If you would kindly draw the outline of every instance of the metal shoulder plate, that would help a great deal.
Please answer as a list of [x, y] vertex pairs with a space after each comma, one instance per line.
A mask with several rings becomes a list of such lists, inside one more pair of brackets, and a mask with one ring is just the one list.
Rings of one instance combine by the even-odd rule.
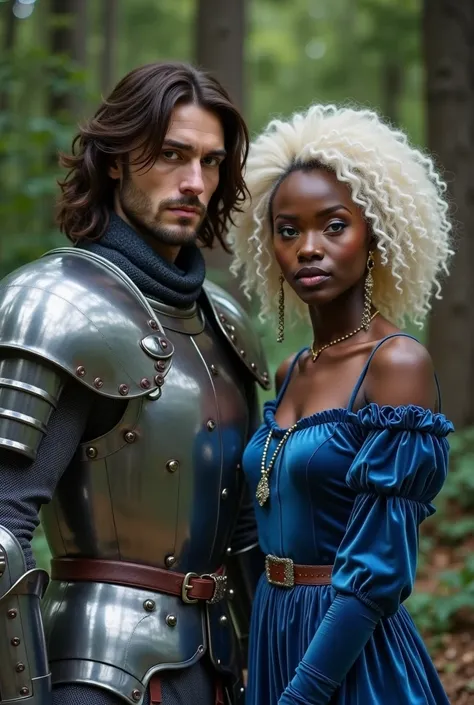
[[158, 397], [171, 363], [173, 348], [153, 310], [134, 283], [117, 267], [98, 255], [76, 248], [67, 247], [48, 252], [41, 258], [15, 271], [0, 282], [0, 320], [1, 324], [0, 349], [22, 351], [49, 361], [97, 393], [111, 398], [131, 398], [147, 395]]
[[261, 342], [255, 331], [251, 320], [240, 304], [223, 289], [214, 283], [206, 281], [204, 288], [204, 293], [219, 327], [242, 363], [243, 363], [262, 388], [269, 389], [271, 385], [266, 361]]

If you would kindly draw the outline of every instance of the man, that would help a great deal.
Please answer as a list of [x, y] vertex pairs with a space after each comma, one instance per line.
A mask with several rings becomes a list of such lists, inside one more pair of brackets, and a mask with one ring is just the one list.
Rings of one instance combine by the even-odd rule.
[[[241, 456], [256, 421], [256, 383], [269, 387], [260, 346], [242, 309], [218, 287], [204, 283], [204, 263], [200, 247], [223, 241], [232, 211], [246, 192], [242, 176], [248, 143], [246, 125], [220, 85], [205, 74], [182, 64], [151, 64], [126, 75], [75, 139], [72, 154], [61, 159], [68, 172], [61, 186], [58, 214], [59, 226], [75, 246], [58, 249], [9, 275], [0, 285], [0, 690], [0, 704], [23, 701], [32, 705], [118, 705], [122, 702], [209, 705], [244, 701], [236, 633], [244, 637], [252, 588], [261, 567], [251, 503], [244, 500]], [[51, 580], [39, 610], [48, 576], [34, 568], [30, 541], [43, 504], [43, 524], [52, 554]], [[242, 584], [240, 589], [226, 585], [226, 566]]]

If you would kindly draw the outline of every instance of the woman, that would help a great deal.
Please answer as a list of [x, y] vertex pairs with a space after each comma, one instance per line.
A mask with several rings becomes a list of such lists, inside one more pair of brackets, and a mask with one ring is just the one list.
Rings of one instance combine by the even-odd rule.
[[265, 405], [264, 422], [247, 447], [243, 463], [254, 495], [262, 549], [268, 556], [255, 601], [251, 638], [247, 705], [324, 705], [440, 705], [449, 703], [420, 636], [402, 603], [411, 592], [415, 575], [419, 524], [435, 511], [431, 503], [442, 487], [447, 472], [448, 436], [454, 427], [440, 412], [440, 402], [431, 357], [418, 341], [402, 333], [396, 325], [409, 318], [420, 324], [429, 311], [432, 292], [439, 296], [439, 281], [450, 255], [450, 231], [443, 185], [430, 159], [411, 147], [403, 133], [393, 131], [372, 112], [316, 106], [286, 122], [273, 121], [253, 145], [247, 171], [250, 198], [233, 234], [236, 274], [243, 268], [243, 289], [259, 293], [263, 317], [271, 313], [278, 294], [279, 338], [283, 335], [285, 303], [288, 316], [307, 315], [312, 327], [307, 336], [312, 345], [281, 365], [276, 374], [278, 397]]

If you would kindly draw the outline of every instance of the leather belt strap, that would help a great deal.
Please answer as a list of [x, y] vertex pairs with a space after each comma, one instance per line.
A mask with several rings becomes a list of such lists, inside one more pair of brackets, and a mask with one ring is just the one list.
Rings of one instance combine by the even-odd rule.
[[98, 559], [78, 558], [56, 558], [51, 560], [51, 579], [72, 582], [101, 582], [127, 586], [181, 597], [188, 604], [201, 600], [215, 603], [224, 597], [226, 577], [219, 572], [203, 576], [193, 573], [183, 574], [155, 567], [128, 562]]
[[328, 565], [316, 566], [294, 564], [292, 560], [287, 558], [281, 558], [271, 555], [267, 555], [265, 561], [266, 576], [269, 583], [282, 587], [292, 587], [295, 585], [330, 585], [331, 582], [333, 566]]

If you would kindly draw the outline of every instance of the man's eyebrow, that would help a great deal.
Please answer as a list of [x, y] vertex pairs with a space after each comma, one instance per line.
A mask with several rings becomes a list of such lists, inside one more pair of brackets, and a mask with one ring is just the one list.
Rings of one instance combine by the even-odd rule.
[[[166, 138], [163, 143], [163, 148], [169, 147], [173, 147], [187, 152], [193, 153], [197, 152], [194, 146], [190, 144], [181, 142], [177, 140]], [[226, 149], [213, 149], [208, 152], [207, 155], [226, 157]]]

